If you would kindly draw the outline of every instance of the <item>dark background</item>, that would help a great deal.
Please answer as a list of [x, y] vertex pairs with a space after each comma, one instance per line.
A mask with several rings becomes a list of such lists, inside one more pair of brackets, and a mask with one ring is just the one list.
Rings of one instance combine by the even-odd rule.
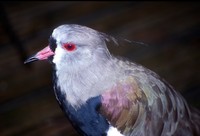
[[62, 112], [53, 94], [51, 76], [52, 78], [51, 65], [46, 61], [34, 63], [30, 65], [24, 65], [23, 62], [26, 58], [48, 45], [48, 39], [54, 28], [62, 24], [73, 23], [88, 26], [97, 30], [116, 36], [146, 43], [148, 46], [139, 45], [111, 46], [112, 53], [126, 57], [151, 69], [167, 80], [178, 91], [180, 91], [190, 104], [200, 109], [200, 76], [199, 72], [200, 68], [200, 50], [200, 2], [91, 2], [51, 2], [23, 2], [1, 2], [0, 5], [0, 62], [0, 136], [50, 136], [77, 135]]

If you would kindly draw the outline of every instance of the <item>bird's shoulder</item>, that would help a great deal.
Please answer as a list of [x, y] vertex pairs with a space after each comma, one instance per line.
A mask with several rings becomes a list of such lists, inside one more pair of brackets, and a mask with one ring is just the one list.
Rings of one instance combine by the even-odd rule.
[[[159, 118], [159, 120], [163, 118], [165, 113], [166, 113], [172, 109], [170, 104], [170, 100], [168, 105], [168, 98], [170, 99], [169, 95], [176, 95], [173, 89], [170, 85], [166, 82], [157, 74], [151, 70], [145, 67], [134, 62], [129, 61], [123, 59], [116, 59], [118, 64], [121, 68], [121, 72], [123, 75], [113, 86], [101, 94], [101, 102], [100, 113], [105, 116], [112, 126], [115, 126], [118, 130], [124, 134], [128, 134], [132, 133], [133, 129], [139, 125], [144, 126], [140, 129], [145, 129], [145, 125], [140, 123], [148, 122], [149, 118]], [[153, 121], [152, 126], [158, 124], [158, 122]], [[159, 127], [162, 127], [162, 120], [161, 123]], [[143, 133], [142, 131], [140, 132], [138, 133]]]
[[[121, 68], [121, 70], [124, 75], [123, 79], [120, 78], [116, 84], [106, 91], [101, 95], [101, 103], [100, 112], [103, 116], [107, 118], [111, 125], [115, 127], [124, 134], [149, 135], [159, 135], [163, 134], [172, 133], [170, 134], [179, 133], [179, 129], [186, 129], [183, 125], [181, 127], [183, 118], [185, 123], [192, 124], [190, 120], [192, 116], [190, 109], [188, 105], [182, 96], [167, 82], [157, 74], [151, 70], [135, 63], [128, 61], [123, 61], [118, 58], [118, 63]], [[173, 126], [174, 129], [170, 129], [169, 126]], [[188, 135], [192, 132], [187, 131]], [[197, 116], [196, 119], [200, 119]]]
[[147, 100], [144, 99], [146, 99], [137, 82], [132, 76], [126, 78], [126, 80], [122, 81], [119, 82], [110, 89], [105, 92], [101, 95], [101, 102], [100, 113], [107, 118], [111, 125], [116, 127], [121, 132], [125, 133], [130, 131], [133, 127], [142, 109], [138, 106]]

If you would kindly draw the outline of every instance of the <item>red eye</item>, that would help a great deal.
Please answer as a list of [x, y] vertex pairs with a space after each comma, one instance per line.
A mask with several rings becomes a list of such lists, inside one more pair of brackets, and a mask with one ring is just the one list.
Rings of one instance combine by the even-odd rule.
[[72, 43], [66, 43], [62, 46], [68, 51], [74, 51], [76, 49], [76, 45]]

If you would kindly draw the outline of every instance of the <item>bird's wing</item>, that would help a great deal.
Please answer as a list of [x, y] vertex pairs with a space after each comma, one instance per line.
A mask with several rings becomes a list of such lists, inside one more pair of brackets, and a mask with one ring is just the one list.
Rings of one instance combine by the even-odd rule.
[[126, 81], [118, 83], [113, 87], [102, 95], [102, 103], [100, 109], [101, 114], [107, 118], [111, 125], [115, 127], [123, 133], [126, 134], [132, 131], [134, 125], [138, 122], [137, 120], [140, 115], [142, 115], [144, 108], [143, 106], [146, 101], [146, 97], [141, 90], [136, 81], [133, 77], [129, 77]]
[[[161, 81], [158, 76], [153, 73], [146, 74], [140, 73], [144, 75], [139, 75], [140, 79], [137, 77], [131, 76], [127, 77], [125, 81], [120, 81], [109, 90], [102, 94], [102, 100], [100, 110], [101, 114], [109, 121], [111, 125], [117, 128], [122, 133], [126, 135], [139, 135], [158, 136], [166, 133], [172, 134], [176, 131], [177, 127], [177, 123], [184, 115], [186, 111], [185, 108], [185, 104], [181, 97], [175, 92], [171, 86], [166, 83]], [[183, 113], [184, 114], [180, 116], [179, 113]], [[188, 119], [187, 116], [183, 118]], [[150, 72], [149, 70], [145, 72]]]

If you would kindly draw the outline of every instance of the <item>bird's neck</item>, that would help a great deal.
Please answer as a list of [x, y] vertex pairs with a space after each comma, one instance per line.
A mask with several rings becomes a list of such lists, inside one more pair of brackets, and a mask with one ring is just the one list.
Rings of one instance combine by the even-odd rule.
[[56, 70], [55, 73], [56, 79], [57, 79], [55, 88], [58, 88], [54, 91], [60, 91], [65, 97], [66, 101], [70, 104], [75, 107], [78, 107], [85, 103], [89, 98], [95, 97], [103, 93], [105, 90], [113, 85], [117, 79], [118, 75], [118, 68], [112, 60], [101, 60], [105, 62], [102, 62], [94, 63], [87, 67], [78, 69], [74, 68], [71, 68], [71, 70], [67, 69], [66, 71], [66, 67], [61, 68]]

